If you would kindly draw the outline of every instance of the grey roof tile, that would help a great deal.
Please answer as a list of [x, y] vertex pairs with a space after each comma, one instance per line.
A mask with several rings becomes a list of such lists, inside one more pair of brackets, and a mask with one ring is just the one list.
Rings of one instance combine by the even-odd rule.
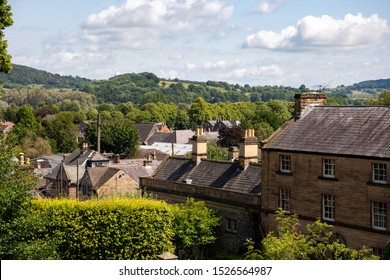
[[153, 177], [154, 179], [172, 181], [183, 183], [189, 180], [190, 184], [200, 186], [224, 189], [242, 193], [259, 194], [260, 192], [261, 176], [261, 166], [258, 164], [251, 164], [244, 170], [240, 169], [236, 163], [227, 161], [220, 161], [204, 159], [196, 165], [190, 159], [182, 157], [170, 157], [162, 163]]
[[272, 149], [294, 151], [336, 154], [386, 158], [390, 158], [390, 107], [328, 107], [315, 107], [303, 117], [295, 121], [291, 121], [280, 132], [264, 145], [264, 149]]

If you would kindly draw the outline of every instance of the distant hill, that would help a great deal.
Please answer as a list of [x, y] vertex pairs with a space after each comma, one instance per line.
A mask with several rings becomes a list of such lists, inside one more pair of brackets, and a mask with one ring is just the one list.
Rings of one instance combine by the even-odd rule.
[[[130, 73], [118, 75], [108, 79], [102, 80], [90, 80], [85, 78], [69, 76], [63, 76], [25, 66], [14, 64], [13, 69], [9, 74], [0, 73], [0, 83], [4, 85], [4, 88], [19, 88], [38, 84], [49, 90], [52, 89], [74, 89], [91, 94], [96, 97], [99, 103], [110, 103], [117, 104], [131, 102], [136, 106], [140, 106], [147, 103], [155, 103], [159, 102], [176, 104], [183, 103], [188, 104], [193, 102], [198, 97], [202, 97], [207, 103], [228, 102], [267, 101], [273, 99], [293, 101], [295, 94], [301, 92], [298, 88], [279, 86], [255, 86], [232, 84], [226, 82], [216, 81], [199, 82], [179, 79], [169, 80], [161, 79], [154, 74], [146, 72], [142, 73]], [[332, 89], [324, 89], [327, 93], [339, 97], [347, 98], [347, 94], [370, 94], [380, 92], [390, 87], [390, 79], [382, 79], [378, 80], [365, 81], [348, 86], [343, 85]]]
[[83, 90], [93, 81], [85, 78], [69, 76], [62, 76], [58, 74], [54, 74], [41, 70], [36, 69], [31, 67], [21, 65], [13, 64], [13, 70], [8, 74], [0, 73], [0, 83], [4, 85], [7, 88], [11, 88], [21, 86], [25, 86], [33, 84], [38, 84], [43, 85], [48, 88], [73, 88]]
[[351, 86], [348, 87], [349, 89], [354, 90], [373, 89], [382, 89], [380, 90], [389, 89], [390, 87], [390, 79], [381, 79], [377, 80], [370, 80], [357, 83], [355, 83]]

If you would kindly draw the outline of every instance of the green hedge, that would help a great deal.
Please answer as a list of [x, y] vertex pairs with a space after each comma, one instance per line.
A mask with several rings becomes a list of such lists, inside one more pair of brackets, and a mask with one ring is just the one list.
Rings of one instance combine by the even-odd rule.
[[160, 254], [167, 251], [173, 252], [174, 248], [172, 242], [174, 235], [173, 224], [174, 216], [170, 207], [165, 202], [142, 199], [135, 199], [117, 198], [104, 200], [94, 200], [81, 202], [69, 200], [35, 200], [34, 205], [36, 211], [48, 218], [47, 233], [48, 237], [54, 240], [57, 246], [57, 253], [61, 259], [96, 260], [123, 259], [155, 259]]

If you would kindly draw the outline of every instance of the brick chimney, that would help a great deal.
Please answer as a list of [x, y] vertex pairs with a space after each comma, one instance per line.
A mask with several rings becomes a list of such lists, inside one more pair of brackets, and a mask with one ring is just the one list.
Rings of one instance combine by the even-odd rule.
[[202, 158], [207, 158], [207, 138], [204, 132], [203, 128], [197, 128], [195, 134], [192, 138], [192, 160], [195, 164], [199, 163]]
[[121, 162], [120, 157], [120, 155], [119, 154], [115, 154], [113, 157], [113, 162], [117, 164]]
[[295, 110], [294, 114], [296, 119], [301, 117], [304, 113], [305, 110], [308, 109], [310, 105], [321, 106], [325, 105], [325, 103], [327, 99], [326, 94], [323, 92], [306, 92], [298, 94], [294, 95], [295, 101]]
[[254, 129], [246, 129], [245, 132], [244, 137], [241, 138], [239, 144], [239, 164], [240, 168], [245, 169], [251, 161], [257, 163], [258, 161], [258, 141], [257, 137], [255, 137], [254, 133]]
[[229, 147], [228, 152], [228, 160], [233, 161], [233, 160], [238, 159], [239, 153], [238, 147], [234, 146], [230, 146], [232, 147]]

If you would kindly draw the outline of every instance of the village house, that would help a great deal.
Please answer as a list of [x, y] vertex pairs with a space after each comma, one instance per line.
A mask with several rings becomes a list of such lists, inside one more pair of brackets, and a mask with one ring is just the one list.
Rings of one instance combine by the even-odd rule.
[[80, 182], [80, 192], [79, 197], [81, 198], [88, 199], [92, 197], [97, 198], [106, 198], [110, 197], [130, 195], [137, 192], [139, 190], [139, 186], [137, 182], [133, 179], [123, 170], [112, 167], [102, 167], [88, 167], [85, 172]]
[[138, 123], [134, 125], [137, 130], [140, 137], [141, 144], [146, 145], [148, 145], [148, 142], [149, 138], [153, 136], [156, 132], [163, 133], [170, 133], [171, 131], [166, 124], [162, 123]]
[[46, 188], [41, 190], [41, 191], [44, 196], [51, 197], [67, 197], [74, 198], [78, 197], [77, 186], [79, 186], [80, 181], [87, 167], [108, 166], [110, 161], [108, 158], [97, 152], [88, 148], [87, 144], [83, 144], [83, 149], [77, 149], [69, 155], [63, 157], [63, 160], [47, 174], [43, 176], [46, 181]]
[[206, 133], [207, 132], [216, 132], [223, 128], [230, 128], [238, 126], [240, 126], [240, 121], [236, 120], [223, 120], [217, 119], [219, 120], [206, 120], [203, 126]]
[[334, 226], [337, 239], [352, 248], [371, 247], [376, 255], [382, 255], [384, 246], [390, 239], [390, 224], [388, 212], [390, 204], [390, 179], [388, 175], [390, 171], [390, 107], [332, 107], [315, 105], [324, 105], [326, 98], [325, 94], [309, 92], [296, 95], [295, 110], [295, 118], [289, 121], [279, 129], [268, 139], [262, 143], [262, 183], [261, 187], [262, 227], [268, 232], [276, 229], [275, 212], [280, 207], [286, 212], [298, 214], [302, 225], [313, 222], [318, 218]]
[[8, 133], [15, 125], [15, 124], [9, 121], [4, 121], [6, 122], [0, 122], [0, 133], [4, 134], [4, 135]]
[[[119, 155], [113, 155], [111, 159], [102, 154], [88, 148], [88, 144], [84, 144], [82, 149], [78, 149], [69, 155], [63, 157], [60, 163], [58, 164], [48, 172], [43, 172], [44, 169], [43, 162], [37, 160], [36, 164], [38, 168], [33, 169], [36, 174], [42, 174], [45, 180], [44, 184], [40, 183], [38, 190], [42, 196], [49, 197], [63, 197], [84, 199], [109, 197], [116, 196], [130, 195], [139, 191], [139, 177], [144, 176], [149, 176], [154, 173], [163, 158], [162, 153], [154, 150], [147, 153], [141, 152], [138, 153], [138, 158], [128, 159], [121, 159]], [[139, 158], [140, 156], [145, 156], [145, 158]]]
[[261, 166], [258, 162], [258, 142], [253, 130], [247, 130], [240, 143], [238, 157], [233, 161], [220, 161], [207, 159], [207, 138], [202, 128], [198, 128], [192, 139], [192, 158], [172, 156], [166, 159], [152, 176], [140, 178], [140, 185], [143, 190], [171, 203], [184, 203], [190, 197], [204, 201], [208, 207], [215, 209], [222, 218], [221, 236], [218, 244], [209, 249], [209, 253], [212, 257], [218, 254], [237, 253], [243, 252], [246, 238], [258, 239], [260, 234], [260, 184]]

